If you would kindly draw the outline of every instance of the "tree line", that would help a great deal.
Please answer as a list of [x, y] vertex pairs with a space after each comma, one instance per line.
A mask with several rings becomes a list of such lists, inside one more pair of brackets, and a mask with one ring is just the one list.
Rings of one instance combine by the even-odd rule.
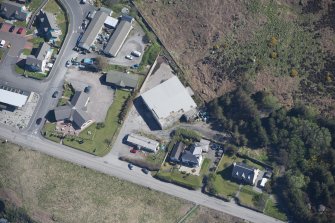
[[246, 145], [255, 149], [263, 147], [267, 149], [269, 159], [281, 170], [272, 182], [272, 190], [278, 194], [287, 207], [288, 211], [297, 222], [334, 222], [335, 192], [335, 184], [334, 180], [335, 170], [335, 121], [322, 117], [311, 107], [299, 104], [290, 109], [282, 108], [276, 99], [270, 92], [259, 92], [253, 93], [242, 87], [234, 91], [214, 100], [207, 105], [215, 127], [232, 133], [232, 143], [238, 146]]

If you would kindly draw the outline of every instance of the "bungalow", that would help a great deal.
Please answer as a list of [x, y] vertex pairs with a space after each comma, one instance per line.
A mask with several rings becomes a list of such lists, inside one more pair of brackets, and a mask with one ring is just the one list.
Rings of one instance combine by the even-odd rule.
[[135, 146], [139, 147], [139, 149], [146, 150], [150, 152], [157, 152], [159, 146], [159, 142], [156, 141], [136, 134], [135, 134], [132, 133], [127, 136], [127, 142]]
[[233, 163], [233, 166], [232, 177], [244, 183], [251, 184], [249, 185], [254, 185], [256, 180], [259, 173], [259, 169], [257, 169], [250, 167], [243, 163]]
[[180, 141], [175, 144], [174, 145], [170, 155], [170, 161], [172, 162], [179, 163], [180, 161], [180, 157], [185, 148], [185, 145], [181, 142]]
[[55, 41], [59, 40], [59, 36], [63, 33], [62, 32], [57, 23], [56, 20], [55, 16], [51, 13], [47, 12], [45, 12], [41, 10], [37, 17], [36, 24], [37, 27], [41, 35], [47, 39], [51, 41]]
[[5, 1], [1, 3], [0, 10], [0, 16], [1, 16], [6, 19], [10, 20], [14, 20], [27, 21], [30, 14], [28, 10], [27, 10], [25, 6], [17, 3], [8, 1]]
[[50, 47], [47, 43], [43, 42], [37, 50], [35, 54], [36, 55], [31, 55], [27, 56], [26, 61], [26, 69], [35, 72], [44, 72], [48, 60], [50, 59], [51, 55], [52, 52]]
[[76, 91], [69, 104], [63, 106], [57, 107], [54, 109], [54, 113], [56, 121], [61, 121], [70, 122], [72, 123], [74, 128], [82, 130], [87, 127], [91, 124], [93, 123], [93, 121], [90, 117], [86, 111], [86, 108], [89, 101], [89, 96], [85, 93], [80, 91]]
[[124, 73], [116, 71], [112, 71], [106, 75], [106, 83], [116, 87], [119, 88], [126, 89], [130, 89], [132, 90], [136, 88], [138, 83], [138, 76], [133, 74]]

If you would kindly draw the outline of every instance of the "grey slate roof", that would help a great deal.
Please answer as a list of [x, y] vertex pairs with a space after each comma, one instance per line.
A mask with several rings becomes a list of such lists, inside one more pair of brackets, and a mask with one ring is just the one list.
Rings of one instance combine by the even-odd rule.
[[121, 21], [117, 26], [111, 37], [108, 42], [104, 50], [104, 53], [113, 57], [115, 57], [118, 53], [123, 44], [132, 28], [132, 22], [133, 18], [128, 16], [123, 16], [121, 19]]
[[106, 82], [109, 83], [116, 85], [123, 88], [136, 88], [138, 81], [138, 76], [133, 74], [129, 74], [116, 71], [115, 71], [108, 73], [106, 76]]
[[71, 101], [68, 105], [57, 107], [54, 109], [54, 113], [56, 121], [67, 120], [71, 121], [73, 124], [80, 128], [85, 123], [91, 119], [88, 113], [86, 113], [86, 104], [89, 99], [88, 95], [85, 93], [80, 91], [76, 91]]
[[189, 151], [185, 151], [182, 155], [181, 158], [181, 162], [184, 163], [191, 165], [196, 165], [198, 164], [198, 160], [196, 156], [194, 155]]
[[181, 142], [180, 141], [178, 142], [174, 145], [170, 155], [170, 159], [173, 161], [179, 161], [181, 153], [182, 153], [185, 147], [185, 145]]
[[89, 24], [84, 34], [80, 40], [78, 44], [78, 46], [84, 49], [89, 50], [89, 49], [93, 44], [98, 34], [102, 28], [106, 19], [108, 16], [105, 12], [101, 11], [97, 11], [95, 14], [95, 15]]
[[89, 98], [87, 94], [81, 91], [76, 91], [71, 100], [71, 104], [76, 108], [80, 109], [84, 109], [85, 108], [87, 103], [89, 99]]
[[57, 24], [55, 16], [51, 13], [47, 12], [45, 12], [41, 10], [39, 14], [38, 13], [39, 25], [43, 27], [42, 28], [44, 32], [48, 32], [49, 30], [50, 29], [55, 30], [59, 30], [59, 28]]
[[29, 55], [26, 59], [26, 65], [28, 65], [41, 68], [42, 66], [43, 61], [45, 58], [47, 54], [50, 49], [50, 46], [45, 42], [44, 41], [37, 50], [35, 55]]
[[28, 11], [23, 10], [23, 5], [13, 2], [7, 1], [1, 2], [0, 13], [4, 18], [9, 19], [15, 19], [19, 20], [24, 21], [27, 19], [28, 15]]
[[243, 163], [234, 163], [232, 174], [232, 177], [250, 184], [253, 184], [254, 173], [254, 169], [250, 167]]
[[68, 105], [64, 105], [66, 106], [61, 106], [57, 107], [54, 109], [54, 113], [56, 121], [62, 121], [60, 120], [70, 119], [72, 111], [72, 107]]

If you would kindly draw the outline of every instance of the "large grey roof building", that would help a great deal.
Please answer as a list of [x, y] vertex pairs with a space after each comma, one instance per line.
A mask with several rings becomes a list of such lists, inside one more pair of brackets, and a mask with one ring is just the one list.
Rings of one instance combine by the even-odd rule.
[[112, 71], [106, 75], [106, 82], [110, 84], [112, 84], [118, 87], [124, 88], [128, 88], [133, 89], [137, 87], [138, 81], [138, 77], [137, 75], [125, 73], [117, 71]]
[[42, 73], [45, 69], [46, 63], [48, 58], [48, 54], [52, 51], [49, 50], [51, 49], [49, 45], [45, 42], [44, 41], [37, 50], [35, 54], [36, 55], [31, 55], [27, 56], [26, 61], [26, 66], [28, 70], [38, 71], [42, 71]]
[[92, 120], [86, 111], [86, 108], [89, 101], [89, 96], [85, 93], [80, 91], [76, 91], [69, 104], [67, 105], [57, 107], [54, 109], [54, 113], [56, 121], [64, 121], [64, 120], [72, 122], [76, 128], [82, 129], [86, 127], [93, 122]]
[[108, 42], [104, 50], [104, 53], [109, 56], [116, 57], [126, 39], [132, 28], [132, 26], [133, 18], [129, 16], [122, 16], [120, 23], [117, 26], [111, 37]]
[[1, 3], [0, 10], [0, 15], [6, 19], [11, 19], [9, 20], [16, 19], [22, 21], [26, 21], [29, 15], [29, 13], [24, 5], [19, 4], [14, 2], [6, 1], [5, 1]]
[[144, 102], [162, 129], [172, 124], [176, 121], [180, 119], [183, 114], [193, 109], [196, 109], [197, 105], [196, 104], [185, 87], [181, 83], [177, 76], [173, 76], [173, 77], [145, 92], [141, 96]]
[[78, 47], [83, 48], [81, 49], [89, 50], [90, 48], [94, 43], [97, 36], [101, 30], [104, 25], [104, 23], [106, 19], [108, 16], [105, 12], [101, 11], [97, 11], [88, 26], [85, 32], [82, 37], [79, 41], [78, 43]]

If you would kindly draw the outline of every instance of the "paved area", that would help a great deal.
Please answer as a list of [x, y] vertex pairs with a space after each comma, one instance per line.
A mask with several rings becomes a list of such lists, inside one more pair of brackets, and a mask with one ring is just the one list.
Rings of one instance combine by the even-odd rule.
[[2, 110], [0, 113], [0, 123], [15, 129], [22, 129], [28, 126], [28, 124], [32, 116], [37, 104], [39, 99], [39, 95], [33, 92], [32, 92], [30, 97], [30, 101], [26, 101], [28, 102], [20, 109], [13, 111]]
[[26, 43], [26, 39], [23, 34], [25, 31], [21, 34], [17, 34], [17, 28], [12, 32], [8, 32], [8, 30], [11, 25], [9, 24], [4, 24], [0, 30], [0, 40], [5, 40], [6, 42], [5, 48], [6, 47], [7, 47], [9, 43], [11, 46], [9, 50], [7, 55], [11, 57], [16, 58], [19, 56], [20, 52], [24, 47]]
[[[131, 31], [124, 44], [118, 54], [117, 57], [109, 59], [110, 63], [118, 65], [127, 66], [131, 66], [135, 64], [140, 64], [140, 62], [142, 58], [145, 47], [145, 43], [143, 41], [145, 34], [139, 25], [135, 22], [134, 27]], [[142, 53], [141, 57], [134, 57], [133, 55], [133, 60], [130, 60], [125, 58], [126, 56], [131, 54], [132, 50], [133, 51], [136, 50]]]
[[203, 163], [204, 158], [201, 162], [200, 166], [192, 168], [181, 165], [179, 169], [180, 172], [184, 172], [183, 171], [192, 175], [199, 176], [200, 174], [201, 167]]
[[100, 73], [95, 73], [84, 71], [79, 70], [75, 68], [69, 69], [66, 75], [66, 80], [71, 83], [75, 90], [83, 91], [88, 85], [92, 88], [88, 94], [90, 98], [90, 102], [89, 102], [87, 107], [87, 111], [96, 122], [104, 122], [108, 110], [113, 101], [114, 94], [114, 90], [106, 85], [102, 85], [101, 81], [101, 77], [102, 77]]

